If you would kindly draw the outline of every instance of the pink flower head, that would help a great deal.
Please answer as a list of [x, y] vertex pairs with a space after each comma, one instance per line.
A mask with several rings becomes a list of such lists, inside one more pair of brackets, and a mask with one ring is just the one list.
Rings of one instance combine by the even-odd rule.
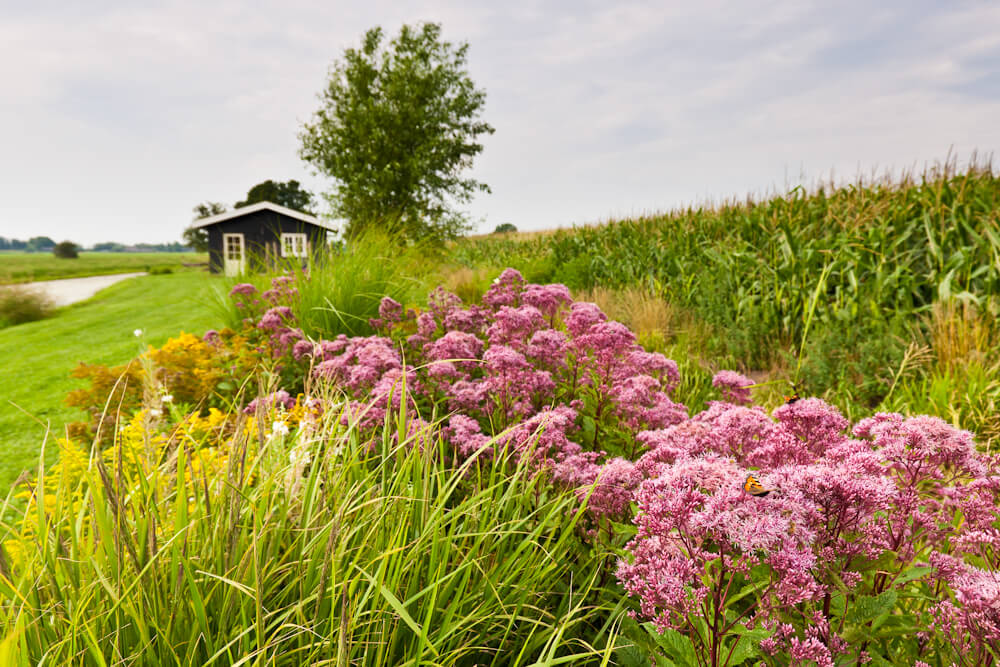
[[904, 419], [901, 415], [883, 414], [860, 421], [853, 431], [859, 437], [870, 437], [884, 458], [910, 483], [929, 477], [937, 479], [958, 474], [981, 477], [988, 472], [986, 459], [978, 453], [971, 433], [955, 428], [937, 417], [919, 416]]
[[486, 375], [484, 382], [494, 406], [500, 408], [505, 422], [515, 417], [528, 417], [534, 413], [536, 405], [550, 403], [555, 384], [549, 371], [537, 370], [529, 364], [525, 356], [513, 348], [502, 345], [493, 345], [485, 352], [483, 356]]
[[636, 440], [649, 450], [637, 460], [637, 468], [647, 477], [656, 477], [667, 468], [683, 458], [710, 450], [712, 443], [712, 435], [710, 425], [692, 420], [688, 420], [662, 429], [643, 431], [636, 435]]
[[542, 314], [536, 307], [529, 305], [514, 308], [507, 306], [501, 306], [495, 316], [494, 322], [487, 330], [487, 336], [491, 345], [506, 345], [520, 349], [524, 348], [525, 344], [535, 332], [546, 327], [546, 322]]
[[294, 279], [291, 275], [274, 276], [271, 281], [271, 287], [260, 296], [267, 302], [276, 305], [283, 303], [289, 303], [298, 296], [298, 291], [294, 285]]
[[713, 378], [712, 383], [713, 387], [719, 388], [722, 392], [723, 400], [738, 405], [749, 405], [751, 402], [751, 396], [750, 387], [754, 384], [753, 380], [734, 371], [728, 370], [721, 370]]
[[503, 306], [516, 306], [519, 302], [525, 281], [522, 275], [516, 269], [508, 268], [503, 271], [482, 299], [483, 303], [495, 310]]
[[348, 345], [348, 340], [346, 336], [341, 334], [334, 341], [325, 340], [320, 341], [320, 350], [324, 359], [327, 360], [332, 359], [333, 357], [342, 353]]
[[446, 290], [442, 287], [438, 286], [428, 295], [428, 310], [434, 318], [440, 321], [444, 321], [452, 311], [461, 309], [462, 303], [460, 297]]
[[232, 298], [238, 295], [245, 296], [251, 296], [257, 293], [257, 289], [254, 285], [247, 283], [240, 283], [235, 285], [234, 285], [229, 294]]
[[532, 370], [523, 354], [510, 347], [502, 345], [493, 345], [484, 353], [484, 360], [488, 373], [507, 374], [522, 372], [528, 372]]
[[553, 329], [541, 329], [532, 335], [528, 344], [527, 353], [536, 363], [551, 369], [562, 368], [566, 366], [567, 337], [563, 332]]
[[595, 462], [600, 458], [601, 453], [580, 451], [565, 453], [552, 459], [543, 459], [544, 463], [550, 468], [552, 481], [556, 484], [575, 489], [578, 497], [585, 498], [587, 489], [579, 488], [592, 486], [602, 467]]
[[621, 520], [629, 515], [634, 492], [643, 479], [642, 474], [631, 461], [621, 458], [613, 458], [595, 471], [594, 488], [578, 488], [577, 495], [582, 499], [586, 499], [588, 512], [597, 517], [605, 517], [615, 520]]
[[546, 466], [581, 453], [581, 447], [569, 438], [569, 434], [577, 430], [575, 423], [576, 411], [565, 406], [560, 406], [555, 408], [544, 410], [527, 419], [498, 437], [497, 441], [508, 445], [522, 457], [526, 456], [537, 466]]
[[802, 505], [806, 522], [817, 532], [817, 541], [824, 559], [832, 561], [838, 570], [855, 556], [874, 559], [890, 546], [885, 531], [875, 529], [880, 523], [878, 518], [890, 513], [897, 498], [897, 486], [884, 475], [884, 468], [874, 472], [848, 461], [835, 463], [822, 461], [810, 465], [795, 464], [782, 467], [769, 473], [769, 482], [780, 489], [781, 495]]
[[476, 367], [483, 348], [483, 342], [474, 335], [460, 331], [450, 331], [436, 341], [425, 346], [424, 353], [428, 361], [455, 361], [459, 367], [468, 369]]
[[727, 459], [710, 456], [686, 459], [664, 470], [659, 477], [642, 482], [635, 496], [639, 511], [634, 520], [638, 529], [636, 537], [625, 546], [632, 555], [632, 562], [621, 561], [616, 574], [628, 593], [639, 598], [641, 612], [661, 628], [678, 626], [710, 593], [706, 572], [745, 573], [758, 564], [766, 563], [776, 572], [774, 595], [788, 605], [815, 598], [824, 591], [811, 574], [816, 561], [811, 549], [814, 534], [805, 524], [798, 504], [777, 494], [766, 497], [755, 497], [742, 491], [746, 471]]
[[577, 349], [592, 356], [596, 364], [606, 367], [614, 364], [616, 359], [633, 351], [636, 343], [635, 334], [624, 325], [614, 321], [606, 321], [592, 324], [586, 332], [575, 337], [574, 343]]
[[678, 366], [676, 362], [659, 353], [653, 352], [648, 352], [638, 347], [627, 355], [626, 362], [618, 376], [622, 378], [638, 374], [650, 375], [659, 379], [662, 384], [662, 390], [669, 393], [679, 384], [680, 378]]
[[793, 462], [802, 463], [810, 462], [815, 458], [798, 439], [781, 425], [776, 423], [759, 407], [750, 408], [724, 403], [717, 403], [694, 419], [710, 425], [712, 435], [708, 449], [730, 456], [749, 466], [771, 468]]
[[277, 306], [271, 308], [264, 313], [258, 324], [258, 328], [275, 332], [289, 322], [293, 321], [294, 317], [290, 308], [286, 306]]
[[574, 336], [580, 336], [587, 332], [593, 325], [607, 320], [606, 316], [595, 303], [583, 302], [573, 302], [570, 307], [570, 312], [565, 319], [565, 323], [570, 333]]
[[969, 657], [978, 655], [986, 657], [986, 646], [997, 647], [1000, 643], [1000, 575], [997, 571], [977, 568], [953, 556], [935, 552], [930, 555], [930, 564], [935, 568], [937, 578], [948, 585], [954, 595], [954, 602], [947, 600], [939, 603], [934, 609], [935, 623], [952, 641], [957, 650]]
[[343, 352], [339, 355], [326, 359], [315, 368], [314, 373], [317, 377], [338, 381], [351, 391], [361, 394], [372, 389], [384, 373], [402, 368], [402, 359], [392, 340], [384, 337], [373, 336], [365, 338], [358, 337], [349, 340]]
[[617, 412], [625, 424], [633, 431], [651, 428], [662, 428], [679, 423], [688, 418], [685, 406], [673, 402], [661, 388], [659, 380], [647, 375], [634, 375], [613, 386], [611, 393], [617, 403]]
[[428, 339], [434, 334], [437, 328], [437, 323], [432, 313], [428, 312], [423, 312], [416, 319], [418, 334]]
[[302, 360], [303, 358], [316, 356], [319, 346], [307, 340], [298, 340], [292, 347], [292, 355], [295, 360]]
[[551, 321], [562, 308], [573, 302], [568, 288], [561, 284], [551, 284], [543, 285], [529, 284], [525, 288], [521, 298], [523, 303], [537, 308], [543, 315]]
[[442, 430], [442, 438], [452, 446], [462, 459], [466, 458], [477, 452], [481, 451], [484, 456], [492, 455], [492, 447], [488, 446], [489, 438], [481, 432], [481, 427], [475, 420], [463, 415], [453, 415], [448, 422], [448, 426]]
[[848, 420], [833, 406], [818, 398], [805, 398], [792, 403], [785, 404], [774, 410], [774, 417], [791, 432], [803, 440], [808, 448], [819, 455], [829, 447], [837, 446], [846, 440], [844, 432], [849, 426]]
[[449, 331], [463, 331], [468, 333], [479, 334], [483, 332], [487, 322], [489, 311], [476, 305], [473, 305], [466, 309], [457, 308], [449, 311], [444, 317], [444, 328]]
[[379, 306], [379, 317], [387, 324], [391, 324], [396, 323], [402, 320], [404, 316], [404, 308], [400, 303], [388, 296], [384, 296], [381, 300]]
[[451, 385], [449, 401], [449, 409], [462, 412], [477, 414], [483, 411], [483, 406], [487, 403], [490, 386], [483, 380], [460, 380]]

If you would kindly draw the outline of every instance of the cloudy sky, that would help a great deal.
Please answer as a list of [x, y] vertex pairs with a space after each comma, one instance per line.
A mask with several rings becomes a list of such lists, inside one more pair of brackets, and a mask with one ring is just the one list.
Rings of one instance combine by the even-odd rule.
[[778, 190], [831, 177], [840, 180], [887, 169], [920, 168], [951, 153], [966, 162], [974, 149], [986, 154], [1000, 150], [1000, 4], [985, 0], [970, 2], [655, 2], [566, 0], [548, 3], [482, 0], [415, 2], [299, 0], [248, 2], [201, 0], [2, 0], [0, 15], [0, 236], [23, 238], [40, 234], [81, 243], [178, 240], [195, 204], [207, 200], [234, 203], [259, 181], [297, 179], [316, 193], [330, 185], [298, 158], [298, 131], [316, 109], [329, 66], [375, 24], [394, 36], [402, 23], [440, 22], [447, 40], [470, 43], [469, 67], [473, 80], [488, 93], [484, 119], [495, 126], [472, 175], [493, 187], [467, 208], [484, 232], [505, 221], [527, 230], [563, 226]]

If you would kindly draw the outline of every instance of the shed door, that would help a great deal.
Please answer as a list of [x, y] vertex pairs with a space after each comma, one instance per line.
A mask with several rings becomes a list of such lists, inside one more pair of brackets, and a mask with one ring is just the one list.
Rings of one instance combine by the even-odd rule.
[[223, 257], [224, 271], [225, 275], [230, 276], [238, 275], [245, 272], [245, 248], [244, 235], [241, 233], [225, 233], [223, 236]]

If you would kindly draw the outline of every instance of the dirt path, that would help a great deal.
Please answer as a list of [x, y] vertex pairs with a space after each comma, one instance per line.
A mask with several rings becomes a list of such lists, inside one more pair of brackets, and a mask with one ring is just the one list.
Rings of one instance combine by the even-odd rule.
[[102, 289], [126, 279], [146, 275], [145, 271], [128, 273], [35, 282], [23, 284], [17, 286], [42, 293], [48, 296], [56, 306], [65, 306], [89, 298]]

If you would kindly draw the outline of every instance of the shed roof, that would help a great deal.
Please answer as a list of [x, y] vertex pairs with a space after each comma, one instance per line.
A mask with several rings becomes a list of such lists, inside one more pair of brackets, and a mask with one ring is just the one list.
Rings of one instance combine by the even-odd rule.
[[311, 215], [266, 201], [235, 209], [231, 211], [200, 219], [191, 224], [190, 228], [203, 228], [217, 223], [236, 218], [262, 210], [268, 210], [333, 231], [338, 229], [331, 224]]

